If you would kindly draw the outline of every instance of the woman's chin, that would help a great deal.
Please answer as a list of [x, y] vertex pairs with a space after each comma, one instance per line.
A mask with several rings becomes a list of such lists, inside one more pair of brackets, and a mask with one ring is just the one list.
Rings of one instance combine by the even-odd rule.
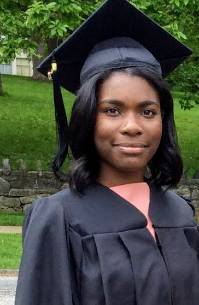
[[137, 173], [144, 172], [144, 170], [146, 166], [145, 162], [144, 164], [140, 164], [140, 162], [135, 162], [137, 161], [131, 162], [120, 162], [122, 161], [118, 162], [117, 166], [115, 167], [119, 170], [117, 171], [121, 171], [121, 173]]

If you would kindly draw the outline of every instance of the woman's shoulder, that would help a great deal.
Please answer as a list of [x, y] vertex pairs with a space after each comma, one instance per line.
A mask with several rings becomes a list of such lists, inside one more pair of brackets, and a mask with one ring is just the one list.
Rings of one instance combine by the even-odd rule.
[[25, 214], [23, 227], [24, 231], [26, 230], [27, 226], [33, 225], [38, 227], [39, 226], [47, 228], [47, 227], [56, 226], [57, 224], [64, 223], [67, 221], [68, 216], [66, 215], [67, 213], [67, 205], [70, 204], [70, 199], [73, 196], [69, 188], [67, 188], [54, 194], [50, 196], [44, 197], [37, 199], [26, 209]]
[[152, 217], [153, 215], [153, 220], [156, 226], [167, 227], [187, 227], [196, 225], [194, 218], [194, 208], [190, 205], [190, 201], [178, 195], [174, 190], [158, 188], [155, 187], [154, 191], [152, 192], [151, 213]]
[[194, 206], [191, 202], [191, 200], [181, 195], [179, 195], [173, 190], [169, 190], [165, 191], [165, 196], [169, 202], [176, 206], [176, 208], [183, 209], [192, 213], [196, 211], [195, 210]]
[[74, 195], [68, 187], [52, 195], [40, 198], [35, 200], [30, 207], [29, 210], [36, 211], [40, 209], [44, 209], [47, 211], [51, 211], [53, 212], [58, 209], [62, 208], [66, 205], [70, 203], [70, 202], [74, 196]]

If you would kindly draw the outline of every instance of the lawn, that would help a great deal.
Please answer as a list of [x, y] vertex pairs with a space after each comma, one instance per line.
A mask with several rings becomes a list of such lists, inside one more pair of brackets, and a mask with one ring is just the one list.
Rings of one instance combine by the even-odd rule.
[[0, 226], [22, 226], [23, 222], [24, 215], [21, 213], [3, 213], [1, 210], [0, 215]]
[[[53, 109], [52, 88], [51, 84], [47, 82], [34, 81], [28, 78], [12, 76], [3, 76], [3, 86], [8, 95], [0, 98], [0, 120], [1, 124], [0, 133], [0, 163], [3, 158], [10, 158], [12, 168], [17, 168], [17, 160], [24, 159], [27, 163], [28, 169], [34, 170], [36, 166], [36, 160], [41, 160], [44, 171], [48, 169], [56, 148], [55, 141], [55, 126]], [[192, 175], [199, 167], [199, 143], [198, 139], [199, 123], [199, 107], [197, 106], [191, 110], [182, 111], [176, 97], [175, 102], [175, 114], [177, 130], [181, 149], [184, 161], [185, 167], [189, 169], [189, 174]], [[74, 97], [71, 93], [64, 91], [64, 100], [68, 115], [69, 114]]]
[[[0, 161], [4, 158], [9, 158], [11, 161], [11, 166], [16, 169], [17, 165], [17, 162], [20, 158], [25, 160], [29, 169], [34, 170], [36, 166], [36, 160], [41, 160], [43, 169], [48, 170], [56, 148], [56, 142], [54, 114], [52, 94], [52, 90], [51, 85], [47, 82], [34, 81], [29, 78], [9, 76], [3, 76], [3, 85], [6, 95], [0, 98], [0, 120], [1, 124], [0, 133]], [[71, 94], [64, 92], [64, 98], [67, 111], [69, 114], [73, 98]]]
[[0, 269], [17, 269], [19, 268], [20, 260], [22, 252], [22, 239], [21, 234], [0, 234]]
[[192, 176], [195, 172], [199, 170], [199, 114], [199, 106], [195, 106], [192, 110], [187, 110], [185, 111], [181, 109], [179, 103], [175, 102], [175, 118], [178, 136], [180, 147], [184, 162], [185, 168], [189, 170], [189, 175]]

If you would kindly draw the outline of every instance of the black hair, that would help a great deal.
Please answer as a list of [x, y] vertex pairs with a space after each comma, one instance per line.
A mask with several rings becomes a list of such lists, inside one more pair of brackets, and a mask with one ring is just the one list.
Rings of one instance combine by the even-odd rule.
[[148, 164], [151, 174], [149, 181], [157, 186], [165, 186], [169, 187], [176, 186], [182, 176], [183, 168], [182, 160], [179, 151], [177, 140], [173, 110], [173, 100], [166, 81], [145, 69], [138, 68], [132, 67], [134, 68], [125, 68], [114, 70], [110, 70], [96, 74], [82, 85], [79, 90], [74, 104], [72, 110], [69, 126], [69, 144], [74, 161], [69, 173], [69, 185], [71, 189], [81, 193], [86, 187], [97, 179], [99, 172], [99, 158], [95, 147], [94, 140], [95, 125], [97, 112], [97, 97], [100, 86], [113, 72], [117, 71], [140, 77], [148, 81], [151, 86], [156, 90], [159, 95], [163, 126], [161, 142], [155, 154]]

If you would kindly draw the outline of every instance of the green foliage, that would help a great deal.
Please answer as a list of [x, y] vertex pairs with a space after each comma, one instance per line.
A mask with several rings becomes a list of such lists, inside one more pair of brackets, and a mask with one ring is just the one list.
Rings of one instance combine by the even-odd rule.
[[199, 62], [199, 58], [195, 56], [196, 57], [193, 56], [192, 58], [185, 63], [184, 63], [169, 77], [169, 81], [172, 88], [177, 91], [182, 93], [178, 95], [178, 99], [182, 109], [187, 110], [199, 105], [199, 82], [197, 81], [199, 78], [199, 71], [198, 66]]
[[10, 1], [3, 0], [0, 4], [0, 62], [8, 62], [15, 58], [16, 54], [23, 50], [31, 56], [33, 55], [37, 55], [37, 49], [40, 42], [45, 43], [48, 47], [48, 41], [53, 39], [57, 40], [57, 45], [60, 41], [60, 39], [66, 38], [74, 29], [78, 27], [83, 20], [91, 13], [92, 9], [96, 4], [96, 1], [69, 0], [60, 0], [56, 1], [44, 0]]
[[15, 58], [16, 54], [20, 52], [24, 49], [28, 54], [32, 55], [36, 47], [36, 43], [31, 38], [31, 31], [26, 27], [24, 9], [26, 8], [22, 4], [26, 5], [24, 0], [20, 5], [17, 1], [9, 1], [3, 0], [0, 4], [0, 61], [6, 63]]
[[[47, 0], [38, 0], [10, 1], [2, 0], [0, 4], [0, 58], [7, 61], [14, 58], [17, 52], [22, 49], [31, 55], [36, 54], [38, 42], [42, 40], [47, 43], [49, 39], [56, 39], [58, 43], [62, 39], [66, 37], [97, 7], [104, 1], [98, 0], [93, 1], [89, 0], [59, 0], [55, 1]], [[187, 24], [189, 28], [194, 25], [199, 11], [199, 5], [197, 0], [131, 0], [129, 1], [148, 14], [173, 34], [180, 39], [186, 39], [187, 35]]]
[[184, 27], [184, 20], [186, 20], [186, 26], [192, 22], [193, 22], [193, 17], [192, 12], [199, 12], [199, 6], [196, 0], [153, 0], [155, 1], [147, 0], [130, 0], [130, 2], [150, 16], [157, 22], [177, 38], [182, 40], [187, 38], [186, 34], [186, 30]]
[[[51, 0], [1, 0], [0, 5], [0, 62], [8, 62], [15, 58], [16, 54], [23, 50], [30, 56], [34, 55], [40, 57], [44, 56], [48, 53], [77, 28], [84, 19], [88, 17], [93, 10], [103, 2], [102, 0], [59, 0], [55, 1]], [[172, 84], [174, 81], [178, 87], [177, 82], [183, 83], [189, 92], [195, 91], [195, 84], [198, 83], [198, 73], [193, 68], [199, 66], [199, 33], [198, 29], [199, 1], [195, 0], [128, 0], [143, 11], [176, 37], [182, 41], [186, 41], [187, 45], [192, 47], [195, 55], [194, 59], [190, 61], [189, 67], [186, 68], [186, 64], [182, 66], [172, 79]], [[42, 43], [45, 54], [38, 54], [38, 47]], [[190, 98], [183, 98], [188, 101]]]
[[31, 28], [34, 29], [39, 37], [45, 40], [50, 38], [54, 38], [58, 39], [68, 35], [75, 27], [77, 27], [82, 19], [81, 15], [82, 9], [80, 5], [78, 5], [78, 1], [61, 1], [45, 3], [49, 1], [34, 1], [32, 5], [29, 6], [26, 12], [26, 24], [27, 28]]
[[189, 60], [184, 63], [169, 77], [169, 81], [175, 90], [184, 92], [178, 99], [182, 109], [189, 109], [198, 104], [199, 80], [199, 35], [199, 0], [157, 0], [153, 1], [147, 0], [131, 0], [131, 2], [148, 14], [168, 31], [180, 40], [190, 46], [193, 50], [193, 56]]

